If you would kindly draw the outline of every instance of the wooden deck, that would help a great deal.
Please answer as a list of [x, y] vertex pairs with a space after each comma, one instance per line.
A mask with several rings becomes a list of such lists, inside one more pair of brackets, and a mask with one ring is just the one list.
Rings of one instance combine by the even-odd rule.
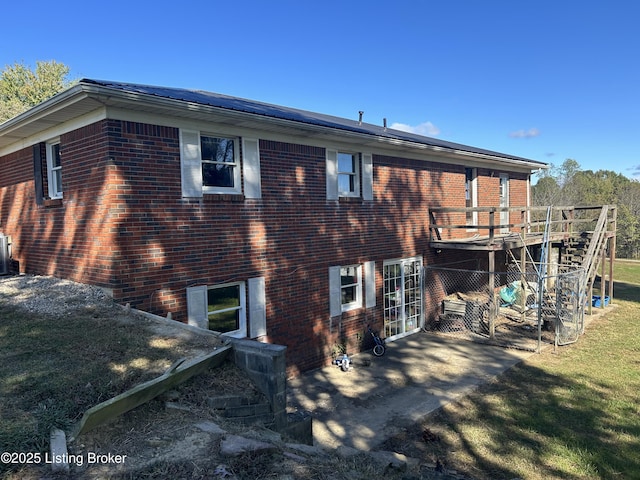
[[[466, 238], [460, 238], [444, 240], [440, 239], [431, 239], [430, 246], [437, 249], [452, 249], [482, 251], [499, 251], [520, 248], [524, 246], [541, 245], [544, 239], [544, 233], [527, 234], [525, 238], [520, 233], [496, 234], [492, 239], [490, 235], [476, 235]], [[567, 238], [567, 233], [553, 233], [549, 235], [549, 241], [555, 242], [563, 240]]]

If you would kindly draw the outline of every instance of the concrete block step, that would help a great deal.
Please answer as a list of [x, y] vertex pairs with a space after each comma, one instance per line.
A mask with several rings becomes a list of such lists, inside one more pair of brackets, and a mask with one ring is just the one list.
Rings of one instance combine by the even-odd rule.
[[271, 406], [262, 395], [225, 395], [221, 396], [211, 397], [207, 399], [207, 404], [215, 413], [228, 420], [245, 425], [252, 425], [259, 424], [267, 427], [275, 424], [275, 419]]
[[271, 414], [271, 406], [268, 404], [255, 404], [251, 405], [245, 405], [233, 407], [229, 407], [225, 409], [220, 411], [221, 416], [228, 418], [232, 418], [247, 417], [251, 416]]
[[275, 424], [275, 420], [273, 415], [269, 414], [270, 415], [258, 415], [242, 417], [232, 417], [225, 419], [236, 424], [245, 425], [258, 425], [263, 426], [267, 428], [272, 428]]
[[259, 395], [252, 395], [248, 396], [244, 395], [226, 395], [222, 396], [208, 397], [207, 404], [211, 409], [220, 410], [229, 408], [255, 404], [264, 402], [264, 398]]

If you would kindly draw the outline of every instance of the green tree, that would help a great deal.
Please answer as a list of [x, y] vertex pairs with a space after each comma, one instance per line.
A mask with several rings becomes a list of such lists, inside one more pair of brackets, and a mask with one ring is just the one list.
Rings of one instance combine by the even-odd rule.
[[581, 200], [580, 191], [580, 185], [578, 179], [580, 178], [581, 168], [578, 162], [573, 159], [566, 159], [559, 168], [558, 173], [559, 177], [558, 182], [561, 187], [562, 191], [560, 202], [563, 205], [582, 205], [585, 203]]
[[533, 204], [539, 206], [584, 206], [617, 205], [617, 230], [616, 255], [625, 258], [638, 258], [640, 254], [640, 182], [628, 178], [615, 172], [606, 170], [593, 171], [589, 170], [583, 171], [578, 162], [572, 159], [568, 159], [560, 166], [554, 166], [540, 173], [538, 181], [532, 188], [533, 197]]
[[533, 196], [533, 205], [544, 206], [558, 205], [562, 194], [561, 188], [556, 179], [550, 175], [541, 175], [541, 177], [532, 188]]
[[535, 205], [545, 206], [552, 205], [556, 206], [574, 204], [575, 200], [578, 196], [575, 191], [574, 179], [581, 170], [579, 163], [575, 160], [571, 159], [566, 159], [560, 166], [551, 164], [549, 169], [541, 170], [538, 174], [538, 182], [533, 188], [533, 200]]
[[38, 61], [34, 70], [23, 63], [16, 63], [10, 66], [6, 66], [0, 75], [0, 123], [9, 119], [44, 101], [73, 84], [68, 78], [70, 68], [62, 63], [51, 61]]
[[617, 247], [617, 255], [624, 258], [640, 258], [640, 182], [636, 180], [630, 180], [627, 184], [621, 187], [617, 192], [618, 217], [617, 222], [618, 226]]

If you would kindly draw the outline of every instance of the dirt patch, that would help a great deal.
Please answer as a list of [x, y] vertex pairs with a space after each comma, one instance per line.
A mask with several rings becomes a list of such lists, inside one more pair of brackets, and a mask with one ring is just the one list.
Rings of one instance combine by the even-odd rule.
[[[218, 425], [225, 431], [258, 437], [267, 435], [265, 428], [259, 426], [250, 428], [229, 422], [217, 415], [207, 405], [207, 399], [212, 396], [240, 394], [247, 395], [259, 395], [257, 389], [237, 367], [227, 360], [216, 369], [191, 379], [178, 387], [106, 424], [69, 441], [68, 446], [71, 479], [180, 478], [225, 478], [210, 475], [218, 466], [227, 465], [227, 471], [234, 471], [228, 464], [228, 459], [221, 458], [217, 453], [222, 434], [212, 434], [209, 430], [212, 424]], [[49, 464], [22, 469], [5, 477], [12, 480], [24, 480], [48, 478], [52, 473]], [[112, 460], [105, 462], [89, 463], [90, 458], [108, 459], [110, 455]]]
[[227, 422], [208, 408], [207, 399], [212, 396], [259, 394], [256, 388], [238, 368], [227, 360], [221, 366], [210, 372], [197, 376], [154, 400], [128, 413], [111, 423], [84, 434], [69, 445], [70, 451], [86, 458], [89, 452], [128, 456], [123, 465], [93, 465], [75, 469], [75, 475], [81, 478], [97, 478], [105, 473], [112, 475], [119, 473], [125, 477], [137, 472], [141, 474], [169, 468], [170, 463], [191, 462], [197, 465], [211, 465], [219, 438], [197, 426], [213, 422], [228, 431], [242, 431], [241, 426]]

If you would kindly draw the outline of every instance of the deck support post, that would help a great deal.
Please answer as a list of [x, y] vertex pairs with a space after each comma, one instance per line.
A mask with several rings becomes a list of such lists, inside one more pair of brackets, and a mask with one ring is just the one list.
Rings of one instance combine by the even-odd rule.
[[[608, 290], [609, 299], [610, 303], [613, 303], [614, 295], [614, 270], [613, 268], [616, 256], [616, 236], [615, 234], [617, 226], [617, 206], [614, 205], [611, 209], [611, 218], [607, 226], [607, 230], [609, 250], [609, 264], [608, 273], [609, 277]], [[613, 235], [609, 234], [613, 231]]]
[[492, 245], [494, 241], [495, 233], [495, 208], [491, 208], [489, 212], [489, 245]]
[[526, 276], [526, 259], [527, 249], [526, 245], [523, 240], [523, 245], [520, 252], [520, 263], [521, 281], [520, 286], [523, 290], [521, 297], [521, 304], [520, 304], [522, 315], [522, 320], [524, 323], [526, 316], [526, 311], [528, 284]]
[[499, 310], [499, 305], [495, 287], [495, 251], [491, 249], [488, 253], [488, 266], [489, 274], [488, 279], [489, 285], [488, 285], [492, 301], [493, 308], [489, 309], [489, 317], [488, 321], [489, 325], [489, 335], [491, 339], [495, 339], [495, 322], [498, 310]]
[[607, 257], [606, 252], [606, 240], [605, 240], [600, 254], [601, 270], [601, 283], [600, 287], [601, 293], [600, 291], [601, 297], [601, 308], [604, 309], [606, 301], [607, 284], [608, 276], [605, 272], [606, 272], [606, 261]]

